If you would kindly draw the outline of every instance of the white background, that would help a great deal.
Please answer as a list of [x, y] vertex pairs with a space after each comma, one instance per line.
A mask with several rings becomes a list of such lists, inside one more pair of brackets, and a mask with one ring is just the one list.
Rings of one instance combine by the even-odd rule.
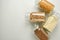
[[[37, 40], [39, 39], [35, 36], [33, 31], [34, 29], [33, 25], [27, 21], [26, 20], [25, 14], [30, 12], [34, 10], [36, 9], [34, 9], [36, 0], [0, 0], [0, 40]], [[57, 26], [56, 27], [56, 28], [51, 34], [49, 37], [49, 40], [60, 40], [60, 29], [59, 25], [60, 27], [59, 23], [60, 25], [60, 21]], [[55, 5], [55, 10], [59, 12], [60, 10], [60, 0], [47, 0], [49, 1]]]

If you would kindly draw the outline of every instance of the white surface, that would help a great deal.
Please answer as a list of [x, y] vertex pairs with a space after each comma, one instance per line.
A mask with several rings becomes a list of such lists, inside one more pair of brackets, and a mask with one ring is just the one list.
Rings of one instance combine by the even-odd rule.
[[[34, 10], [35, 2], [37, 0], [0, 0], [0, 40], [38, 40], [35, 36], [33, 32], [34, 28], [31, 23], [27, 22], [25, 19], [25, 13], [26, 13], [30, 12]], [[60, 29], [59, 25], [60, 27], [59, 23], [60, 25], [60, 21], [53, 33], [52, 32], [49, 38], [49, 40], [60, 40]], [[55, 6], [55, 10], [60, 11], [60, 0], [48, 0], [51, 1], [54, 5], [55, 3], [56, 8]], [[36, 10], [35, 9], [35, 11], [36, 11]]]

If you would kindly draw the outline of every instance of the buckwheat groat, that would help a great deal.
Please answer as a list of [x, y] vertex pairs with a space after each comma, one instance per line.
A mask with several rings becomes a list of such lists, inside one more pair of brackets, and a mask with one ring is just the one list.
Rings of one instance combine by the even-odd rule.
[[48, 18], [46, 22], [43, 26], [44, 28], [51, 32], [55, 29], [57, 22], [57, 17], [54, 15], [53, 15], [49, 17]]
[[31, 13], [30, 14], [30, 21], [33, 22], [45, 22], [45, 13], [43, 12], [33, 12]]
[[39, 8], [43, 9], [46, 13], [48, 13], [54, 9], [54, 5], [46, 0], [42, 0], [38, 3], [39, 7]]
[[34, 31], [34, 32], [39, 39], [42, 40], [48, 40], [48, 34], [41, 28], [39, 28]]

